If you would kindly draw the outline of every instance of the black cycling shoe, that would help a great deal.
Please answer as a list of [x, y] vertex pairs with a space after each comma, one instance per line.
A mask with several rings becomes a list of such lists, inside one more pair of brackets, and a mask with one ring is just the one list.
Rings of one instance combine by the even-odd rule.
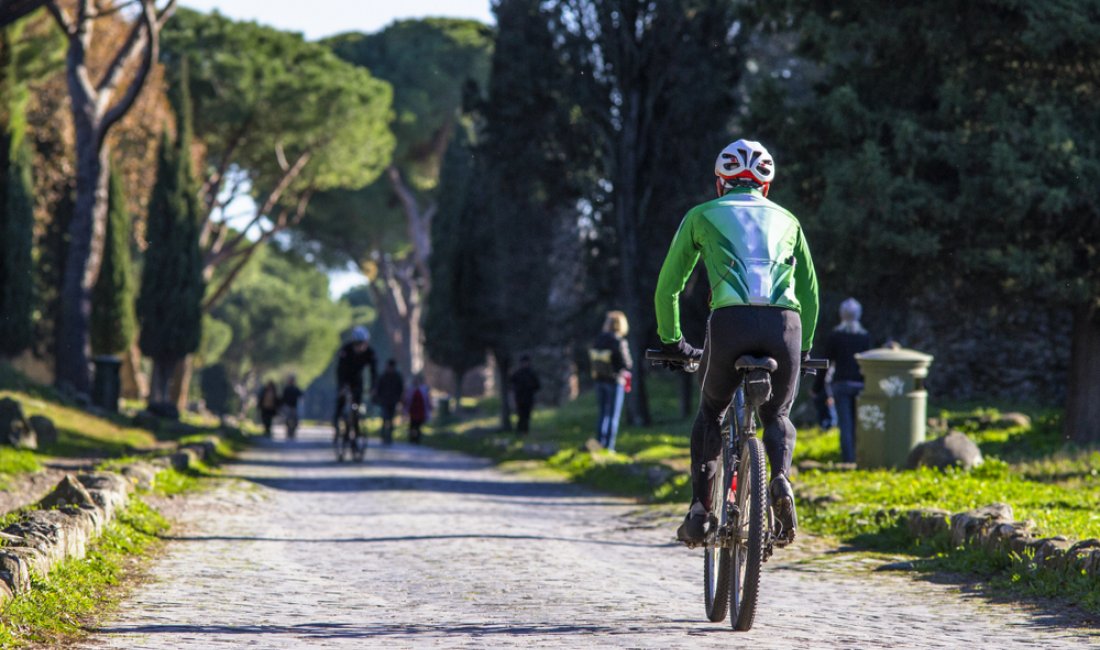
[[709, 516], [702, 504], [697, 501], [691, 508], [685, 517], [683, 522], [677, 530], [677, 539], [682, 542], [690, 546], [702, 544], [705, 540], [708, 529]]
[[770, 490], [772, 505], [776, 521], [776, 542], [778, 546], [784, 546], [794, 541], [797, 525], [797, 517], [795, 509], [793, 490], [789, 481], [786, 476], [781, 475], [776, 477], [771, 481]]

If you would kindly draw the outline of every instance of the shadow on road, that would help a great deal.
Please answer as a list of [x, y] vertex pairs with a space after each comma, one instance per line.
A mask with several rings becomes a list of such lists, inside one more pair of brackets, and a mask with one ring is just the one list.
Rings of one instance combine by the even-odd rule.
[[292, 635], [316, 639], [341, 638], [407, 637], [418, 635], [453, 639], [457, 634], [475, 637], [496, 635], [519, 636], [537, 635], [620, 634], [632, 633], [634, 630], [597, 625], [520, 625], [486, 624], [420, 625], [362, 625], [348, 624], [306, 623], [291, 626], [273, 625], [149, 625], [106, 627], [96, 629], [98, 633], [117, 634], [200, 634], [223, 635]]
[[215, 535], [209, 536], [163, 536], [165, 540], [185, 542], [236, 541], [285, 543], [356, 544], [417, 542], [447, 540], [460, 540], [465, 539], [478, 540], [534, 541], [559, 542], [606, 546], [645, 548], [654, 548], [677, 547], [681, 545], [671, 542], [658, 544], [578, 538], [558, 537], [538, 535], [482, 534], [443, 534], [437, 535], [371, 537], [327, 538], [271, 537]]
[[558, 482], [540, 481], [511, 481], [469, 480], [449, 478], [421, 478], [394, 476], [346, 475], [312, 477], [308, 476], [296, 477], [275, 477], [234, 474], [236, 478], [274, 489], [293, 492], [363, 492], [408, 491], [519, 497], [555, 497], [559, 498], [571, 496], [581, 498], [590, 496], [574, 486]]

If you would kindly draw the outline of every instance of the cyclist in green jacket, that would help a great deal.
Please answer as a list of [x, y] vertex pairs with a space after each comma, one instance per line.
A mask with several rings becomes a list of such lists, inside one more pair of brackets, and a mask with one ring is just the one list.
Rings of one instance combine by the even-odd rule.
[[[682, 542], [701, 543], [710, 525], [711, 485], [721, 451], [721, 422], [739, 381], [733, 362], [743, 354], [773, 357], [779, 364], [772, 376], [773, 396], [758, 410], [764, 427], [764, 441], [772, 473], [770, 495], [782, 534], [792, 540], [797, 524], [789, 472], [797, 432], [788, 416], [797, 388], [800, 366], [812, 347], [818, 312], [818, 286], [812, 258], [799, 222], [790, 212], [766, 198], [775, 173], [772, 156], [757, 142], [742, 139], [730, 144], [717, 157], [715, 168], [718, 198], [692, 208], [681, 222], [660, 272], [655, 298], [658, 333], [665, 351], [700, 360], [703, 373], [701, 404], [691, 437], [692, 504], [676, 535]], [[710, 313], [704, 350], [697, 350], [683, 339], [680, 328], [678, 298], [701, 255], [711, 287]]]

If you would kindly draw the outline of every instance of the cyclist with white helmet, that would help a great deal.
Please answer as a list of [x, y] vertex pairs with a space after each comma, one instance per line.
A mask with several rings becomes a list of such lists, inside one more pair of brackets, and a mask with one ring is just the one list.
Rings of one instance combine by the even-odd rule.
[[[740, 380], [733, 364], [741, 355], [769, 356], [779, 363], [772, 377], [773, 395], [759, 410], [764, 428], [764, 441], [773, 477], [769, 491], [780, 528], [792, 538], [797, 525], [789, 473], [797, 433], [788, 416], [796, 392], [801, 361], [806, 358], [812, 345], [818, 312], [818, 285], [811, 255], [799, 222], [790, 212], [766, 198], [775, 174], [773, 158], [759, 142], [741, 139], [725, 147], [715, 161], [717, 199], [696, 206], [687, 213], [676, 234], [660, 272], [655, 297], [658, 331], [664, 351], [701, 361], [703, 380], [700, 409], [692, 430], [691, 447], [692, 503], [677, 536], [682, 542], [701, 543], [708, 531], [712, 509], [710, 484], [715, 475], [721, 451], [721, 422]], [[712, 290], [705, 348], [699, 351], [683, 339], [680, 327], [678, 298], [701, 255]]]
[[353, 405], [362, 404], [363, 386], [363, 369], [369, 369], [371, 390], [374, 391], [376, 376], [376, 355], [370, 344], [370, 333], [365, 327], [357, 326], [351, 331], [351, 340], [341, 346], [338, 352], [336, 372], [337, 386], [337, 399], [336, 408], [333, 418], [333, 424], [335, 428], [345, 405], [345, 393], [350, 393]]

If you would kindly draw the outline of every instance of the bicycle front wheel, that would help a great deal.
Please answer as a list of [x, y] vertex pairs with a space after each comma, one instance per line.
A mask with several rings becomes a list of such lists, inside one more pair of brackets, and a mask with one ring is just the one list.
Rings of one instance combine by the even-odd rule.
[[[728, 545], [724, 545], [718, 535], [712, 530], [708, 535], [704, 548], [704, 589], [706, 613], [708, 620], [712, 622], [719, 622], [725, 619], [728, 609], [731, 554]], [[712, 523], [717, 520], [717, 530], [722, 530], [726, 524], [728, 515], [727, 500], [729, 481], [726, 470], [728, 463], [728, 451], [725, 446], [711, 487]]]
[[739, 513], [732, 544], [732, 568], [729, 589], [731, 624], [734, 630], [745, 631], [751, 629], [755, 616], [767, 534], [769, 529], [766, 469], [764, 449], [760, 440], [754, 436], [747, 439], [742, 448], [736, 497]]
[[352, 415], [351, 430], [354, 436], [352, 444], [352, 453], [355, 461], [360, 462], [364, 460], [367, 443], [366, 433], [362, 431], [360, 421], [357, 416]]

